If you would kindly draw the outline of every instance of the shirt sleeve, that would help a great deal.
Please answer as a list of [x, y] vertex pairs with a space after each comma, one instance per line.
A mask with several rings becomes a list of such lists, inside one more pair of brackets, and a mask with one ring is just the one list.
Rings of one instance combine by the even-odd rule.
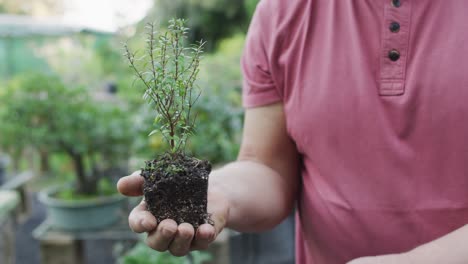
[[243, 95], [242, 93], [243, 105], [246, 108], [251, 108], [261, 106], [278, 102], [282, 100], [276, 84], [272, 75], [271, 64], [271, 58], [269, 58], [269, 47], [274, 43], [271, 43], [273, 34], [271, 27], [271, 23], [268, 22], [268, 17], [274, 15], [269, 13], [266, 7], [267, 1], [260, 1], [257, 7], [249, 28], [244, 49], [241, 60], [241, 65], [243, 77]]

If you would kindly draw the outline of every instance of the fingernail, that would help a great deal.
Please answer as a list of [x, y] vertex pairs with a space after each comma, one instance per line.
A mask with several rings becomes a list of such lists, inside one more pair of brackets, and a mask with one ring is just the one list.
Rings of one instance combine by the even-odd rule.
[[175, 231], [174, 233], [171, 229], [166, 228], [162, 228], [162, 232], [164, 236], [168, 237], [174, 235]]

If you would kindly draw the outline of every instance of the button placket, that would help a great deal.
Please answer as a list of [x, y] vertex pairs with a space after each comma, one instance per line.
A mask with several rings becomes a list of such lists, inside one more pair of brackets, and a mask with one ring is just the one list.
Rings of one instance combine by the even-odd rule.
[[411, 18], [411, 0], [388, 1], [385, 1], [384, 20], [382, 32], [381, 60], [380, 67], [380, 84], [379, 91], [380, 95], [402, 95], [404, 92], [404, 87], [406, 66], [409, 41], [409, 34]]

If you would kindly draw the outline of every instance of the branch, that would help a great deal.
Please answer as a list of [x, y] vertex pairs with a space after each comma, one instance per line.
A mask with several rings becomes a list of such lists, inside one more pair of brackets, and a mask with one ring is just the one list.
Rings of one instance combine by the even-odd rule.
[[136, 66], [134, 62], [135, 62], [135, 54], [132, 54], [129, 49], [128, 45], [124, 45], [126, 51], [125, 56], [126, 54], [128, 61], [129, 59], [130, 66], [134, 71], [137, 76], [143, 83], [146, 87], [147, 88], [147, 92], [150, 91], [149, 95], [156, 105], [158, 109], [158, 111], [164, 115], [165, 113], [164, 108], [163, 110], [161, 100], [158, 95], [158, 94], [153, 93], [150, 85], [144, 78], [141, 73]]

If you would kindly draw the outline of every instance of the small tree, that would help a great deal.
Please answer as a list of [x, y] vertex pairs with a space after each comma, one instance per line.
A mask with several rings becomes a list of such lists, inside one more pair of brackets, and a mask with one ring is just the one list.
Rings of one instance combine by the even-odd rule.
[[67, 110], [67, 98], [75, 98], [74, 91], [66, 89], [57, 77], [31, 73], [31, 74], [19, 76], [13, 79], [3, 91], [0, 97], [2, 103], [0, 115], [3, 122], [0, 126], [1, 137], [0, 140], [4, 148], [14, 155], [14, 159], [19, 159], [19, 155], [25, 148], [32, 147], [38, 152], [41, 158], [41, 166], [40, 171], [43, 173], [48, 173], [49, 167], [48, 157], [51, 150], [56, 147], [54, 133], [50, 133], [56, 130], [59, 120], [58, 115]]
[[[127, 45], [125, 45], [125, 54], [138, 79], [144, 84], [146, 89], [143, 97], [149, 102], [156, 112], [155, 121], [156, 129], [149, 134], [151, 135], [159, 131], [169, 143], [172, 153], [179, 153], [184, 150], [187, 140], [194, 130], [196, 117], [192, 114], [192, 109], [200, 95], [200, 90], [195, 86], [195, 81], [198, 76], [201, 56], [205, 42], [201, 41], [197, 44], [188, 47], [184, 46], [184, 40], [187, 36], [188, 28], [184, 27], [185, 21], [180, 19], [172, 19], [169, 24], [168, 31], [157, 38], [154, 24], [147, 24], [147, 44], [146, 53], [140, 57], [130, 51]], [[137, 62], [144, 62], [144, 65], [137, 65]]]
[[85, 89], [67, 87], [56, 77], [39, 74], [28, 74], [14, 79], [0, 99], [3, 105], [0, 114], [2, 122], [0, 126], [0, 135], [7, 140], [1, 141], [20, 142], [22, 147], [31, 147], [39, 152], [50, 153], [65, 153], [73, 163], [77, 185], [76, 191], [81, 194], [97, 194], [97, 181], [103, 171], [115, 166], [128, 159], [133, 136], [126, 113], [117, 106], [104, 103], [96, 104]]
[[185, 147], [188, 139], [194, 132], [196, 117], [192, 110], [202, 91], [196, 86], [196, 81], [199, 71], [200, 61], [205, 42], [201, 41], [193, 45], [186, 45], [185, 41], [189, 29], [185, 27], [185, 21], [181, 19], [170, 19], [167, 31], [157, 34], [154, 24], [148, 24], [145, 53], [140, 56], [132, 51], [125, 44], [125, 55], [138, 80], [145, 85], [144, 97], [155, 111], [154, 123], [156, 127], [149, 135], [160, 132], [170, 146], [170, 152], [147, 162], [141, 174], [145, 178], [144, 189], [145, 199], [149, 210], [159, 221], [169, 218], [179, 223], [186, 222], [190, 223], [196, 227], [200, 224], [209, 222], [207, 211], [207, 199], [208, 177], [212, 166], [206, 161], [202, 161], [185, 155]]

